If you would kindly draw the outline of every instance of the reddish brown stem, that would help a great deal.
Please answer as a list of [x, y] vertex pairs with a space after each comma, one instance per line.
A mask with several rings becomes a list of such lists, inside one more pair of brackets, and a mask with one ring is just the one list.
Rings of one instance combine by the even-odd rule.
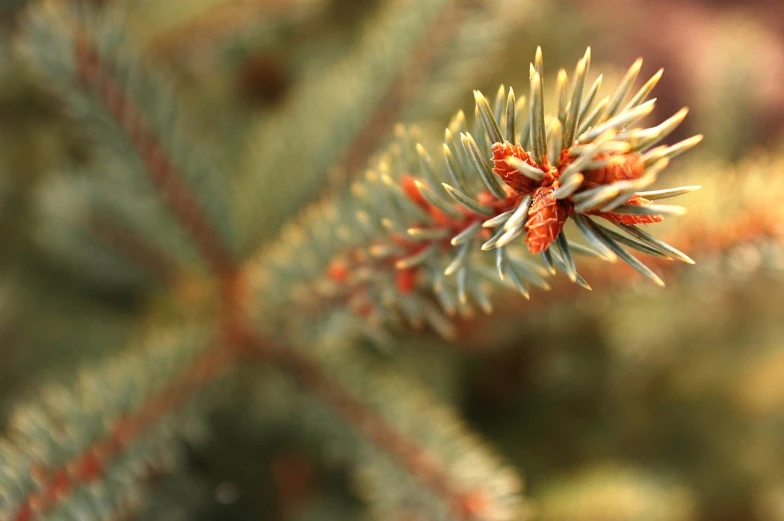
[[94, 216], [89, 220], [89, 228], [101, 241], [110, 246], [124, 258], [147, 273], [151, 274], [168, 285], [173, 282], [177, 271], [173, 260], [167, 257], [165, 253], [147, 243], [132, 230], [115, 223], [107, 222], [106, 218], [98, 218]]
[[84, 37], [80, 37], [77, 41], [75, 52], [77, 72], [84, 85], [95, 92], [104, 108], [131, 141], [144, 163], [151, 182], [158, 190], [174, 215], [182, 226], [189, 234], [201, 254], [216, 275], [234, 271], [234, 260], [225, 244], [210, 222], [208, 217], [188, 188], [182, 173], [172, 161], [134, 103], [127, 96], [101, 58], [96, 48]]
[[[68, 498], [75, 488], [100, 479], [110, 465], [130, 447], [148, 429], [168, 414], [180, 408], [193, 394], [211, 383], [226, 371], [246, 343], [247, 329], [244, 313], [243, 285], [232, 257], [185, 182], [182, 174], [171, 160], [133, 102], [127, 97], [100, 58], [97, 49], [82, 37], [77, 42], [75, 51], [78, 75], [86, 87], [96, 92], [104, 108], [130, 140], [144, 163], [151, 182], [159, 190], [171, 211], [189, 234], [220, 283], [222, 294], [220, 317], [222, 342], [211, 347], [174, 381], [150, 397], [137, 409], [120, 418], [109, 430], [105, 437], [94, 441], [90, 446], [58, 468], [38, 467], [30, 470], [42, 484], [39, 490], [29, 495], [14, 515], [13, 521], [32, 521], [52, 510]], [[171, 275], [171, 263], [156, 250], [124, 231], [94, 219], [91, 225], [94, 231], [133, 261], [167, 277]]]
[[238, 271], [220, 274], [221, 303], [219, 319], [221, 336], [219, 341], [205, 352], [172, 382], [145, 400], [140, 407], [119, 419], [109, 430], [105, 437], [94, 442], [85, 450], [57, 469], [38, 467], [30, 470], [43, 484], [39, 491], [30, 495], [17, 511], [12, 521], [33, 521], [53, 509], [67, 498], [76, 487], [101, 479], [108, 466], [136, 441], [145, 431], [169, 414], [182, 407], [189, 398], [227, 372], [234, 360], [247, 348], [254, 337], [245, 314], [246, 296], [244, 280]]
[[41, 517], [67, 499], [76, 487], [99, 480], [113, 461], [125, 452], [150, 427], [182, 406], [194, 393], [212, 383], [226, 371], [232, 356], [221, 344], [215, 344], [204, 353], [173, 382], [146, 399], [137, 410], [130, 412], [115, 422], [104, 438], [96, 440], [86, 449], [58, 468], [50, 469], [39, 467], [31, 469], [31, 473], [43, 483], [39, 491], [30, 494], [14, 516], [13, 521], [32, 521]]
[[[395, 123], [400, 120], [401, 112], [408, 101], [415, 97], [427, 77], [428, 72], [439, 55], [449, 43], [467, 12], [467, 7], [460, 5], [444, 8], [443, 12], [432, 21], [429, 29], [424, 32], [424, 36], [409, 54], [410, 58], [400, 69], [400, 75], [389, 87], [362, 129], [355, 133], [356, 138], [346, 148], [342, 158], [337, 163], [338, 169], [350, 173], [359, 172], [369, 157], [382, 142], [384, 138]], [[453, 4], [460, 4], [463, 2], [453, 2]]]
[[[430, 218], [430, 222], [411, 225], [411, 227], [436, 228], [445, 232], [445, 238], [419, 241], [398, 233], [390, 232], [375, 245], [393, 244], [401, 250], [401, 254], [381, 259], [375, 259], [367, 254], [367, 250], [373, 244], [367, 244], [337, 254], [326, 268], [324, 276], [332, 281], [341, 285], [343, 291], [324, 299], [320, 293], [315, 292], [299, 304], [299, 310], [306, 312], [315, 312], [327, 306], [344, 305], [353, 301], [359, 305], [350, 307], [352, 312], [358, 316], [366, 317], [374, 311], [373, 300], [366, 295], [378, 282], [378, 276], [354, 285], [347, 283], [350, 273], [368, 267], [378, 274], [394, 274], [396, 290], [400, 296], [410, 295], [416, 289], [422, 265], [399, 270], [396, 262], [435, 246], [445, 255], [454, 250], [451, 238], [475, 224], [491, 217], [477, 214], [464, 208], [458, 217], [448, 215], [431, 203], [421, 194], [417, 185], [417, 178], [409, 174], [403, 174], [400, 178], [400, 188], [409, 200], [423, 210]], [[492, 216], [496, 216], [516, 208], [520, 204], [521, 196], [515, 193], [509, 193], [506, 199], [497, 198], [485, 189], [477, 195], [478, 202], [491, 208], [493, 212]], [[484, 229], [478, 235], [486, 240], [492, 236], [490, 229]]]
[[468, 519], [481, 514], [485, 504], [483, 490], [459, 490], [446, 471], [430, 453], [418, 445], [416, 441], [409, 439], [372, 408], [364, 403], [348, 389], [333, 379], [309, 356], [293, 348], [271, 347], [257, 343], [258, 352], [271, 356], [271, 360], [281, 366], [293, 375], [304, 389], [333, 409], [345, 422], [353, 427], [381, 450], [386, 452], [424, 486], [450, 506], [457, 518]]

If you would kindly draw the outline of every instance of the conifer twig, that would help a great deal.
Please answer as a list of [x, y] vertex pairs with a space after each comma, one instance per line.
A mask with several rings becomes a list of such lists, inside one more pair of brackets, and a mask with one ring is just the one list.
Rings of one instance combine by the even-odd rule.
[[[20, 410], [20, 418], [11, 420], [8, 439], [0, 445], [0, 457], [6, 476], [14, 476], [15, 484], [0, 482], [0, 515], [12, 521], [33, 521], [56, 509], [81, 487], [109, 478], [113, 463], [129, 451], [137, 457], [145, 457], [138, 449], [139, 440], [149, 436], [159, 422], [182, 408], [196, 392], [208, 386], [225, 373], [231, 358], [230, 351], [218, 342], [194, 356], [193, 344], [171, 346], [154, 345], [149, 351], [138, 354], [132, 352], [106, 367], [100, 366], [91, 372], [86, 372], [76, 388], [51, 398], [50, 402]], [[158, 384], [158, 388], [152, 389], [145, 387]]]
[[[655, 128], [637, 128], [632, 125], [653, 110], [654, 100], [644, 101], [660, 75], [655, 76], [621, 108], [632, 87], [631, 80], [620, 83], [611, 106], [583, 119], [593, 101], [593, 87], [585, 94], [590, 48], [578, 63], [570, 94], [564, 70], [558, 76], [559, 105], [557, 116], [545, 118], [541, 49], [531, 65], [530, 98], [517, 100], [514, 91], [501, 88], [492, 103], [476, 90], [473, 135], [460, 111], [447, 128], [440, 162], [417, 142], [418, 134], [399, 127], [395, 141], [360, 183], [356, 182], [347, 196], [327, 198], [290, 229], [284, 229], [279, 245], [268, 252], [266, 280], [260, 284], [260, 306], [269, 306], [269, 317], [278, 316], [295, 329], [315, 326], [307, 319], [340, 302], [359, 319], [349, 326], [371, 333], [401, 319], [416, 328], [426, 324], [447, 338], [456, 334], [448, 318], [460, 314], [464, 319], [473, 315], [473, 302], [488, 315], [492, 310], [490, 282], [511, 286], [528, 298], [531, 285], [549, 289], [545, 277], [559, 270], [580, 287], [591, 288], [577, 269], [575, 254], [585, 254], [614, 262], [619, 258], [660, 286], [664, 284], [657, 274], [627, 251], [627, 247], [671, 260], [694, 263], [687, 255], [635, 227], [684, 213], [684, 207], [658, 204], [658, 199], [690, 192], [694, 187], [673, 188], [664, 194], [645, 191], [673, 158], [699, 143], [701, 135], [670, 146], [658, 145], [686, 116], [685, 108]], [[565, 222], [573, 219], [588, 245], [574, 242], [565, 234]], [[596, 223], [595, 219], [630, 228], [636, 235], [632, 239]], [[526, 259], [521, 247], [543, 260], [544, 269]], [[297, 262], [305, 247], [312, 251], [306, 262]]]
[[[408, 482], [406, 486], [394, 477], [397, 487], [407, 489], [406, 494], [430, 495], [437, 503], [426, 502], [428, 510], [421, 514], [429, 517], [468, 520], [516, 520], [523, 506], [520, 496], [522, 484], [512, 471], [498, 463], [493, 456], [462, 432], [458, 420], [447, 411], [428, 401], [411, 382], [406, 382], [370, 364], [357, 363], [356, 352], [349, 357], [306, 352], [299, 348], [258, 346], [258, 352], [268, 355], [270, 361], [286, 370], [312, 397], [330, 408], [340, 421], [373, 446], [400, 471]], [[351, 441], [351, 456], [359, 464], [370, 463]], [[386, 408], [391, 399], [396, 405]]]
[[[289, 216], [305, 202], [314, 199], [317, 189], [323, 194], [328, 187], [323, 180], [328, 173], [338, 174], [340, 180], [356, 176], [360, 168], [389, 136], [392, 125], [399, 120], [419, 120], [455, 102], [455, 93], [465, 87], [472, 74], [486, 65], [519, 19], [532, 15], [519, 0], [426, 0], [407, 5], [406, 1], [390, 0], [382, 4], [382, 12], [356, 53], [347, 56], [337, 67], [334, 73], [312, 80], [314, 86], [307, 86], [292, 93], [290, 103], [275, 120], [260, 123], [250, 142], [249, 172], [277, 172], [290, 163], [291, 150], [297, 149], [300, 172], [295, 181], [279, 176], [273, 177], [277, 192], [291, 195], [282, 196], [268, 205], [258, 205], [265, 193], [256, 192], [250, 209], [244, 211], [239, 221], [270, 222]], [[417, 98], [436, 91], [438, 103], [419, 103]], [[263, 189], [269, 181], [262, 183], [258, 180], [242, 182], [242, 193], [254, 184]], [[260, 239], [268, 238], [259, 227], [256, 239], [250, 238], [248, 248], [255, 248]], [[305, 134], [321, 127], [340, 131], [313, 135]], [[386, 56], [384, 66], [372, 65]], [[261, 211], [263, 216], [250, 217]]]
[[508, 58], [504, 53], [511, 38], [525, 27], [529, 27], [542, 22], [544, 13], [538, 2], [527, 0], [458, 0], [453, 9], [460, 23], [452, 29], [449, 39], [439, 46], [438, 54], [431, 63], [426, 79], [402, 108], [399, 121], [409, 124], [427, 120], [436, 115], [450, 112], [467, 90], [493, 72], [493, 66], [501, 61], [505, 62]]
[[[475, 91], [475, 124], [470, 130], [462, 112], [452, 120], [439, 154], [431, 156], [413, 132], [400, 128], [390, 149], [347, 194], [308, 211], [249, 271], [256, 297], [253, 323], [245, 296], [245, 274], [236, 269], [229, 216], [215, 172], [197, 168], [186, 160], [191, 149], [165, 120], [178, 116], [165, 108], [141, 72], [128, 64], [110, 24], [93, 26], [79, 7], [71, 9], [51, 0], [31, 13], [27, 55], [70, 94], [69, 101], [80, 117], [111, 133], [103, 152], [123, 170], [143, 174], [220, 283], [220, 339], [210, 346], [192, 340], [162, 353], [133, 353], [85, 377], [84, 387], [21, 413], [11, 424], [9, 440], [0, 445], [0, 512], [15, 521], [33, 521], [57, 510], [94, 482], [105, 481], [127, 460], [145, 460], [155, 443], [156, 427], [224, 373], [243, 349], [252, 349], [285, 369], [339, 420], [338, 433], [354, 432], [361, 443], [347, 451], [356, 462], [377, 465], [390, 484], [391, 500], [420, 507], [428, 518], [500, 521], [519, 519], [522, 482], [469, 435], [452, 413], [434, 404], [416, 385], [363, 361], [359, 354], [301, 348], [346, 317], [350, 327], [379, 330], [401, 319], [416, 327], [428, 325], [446, 337], [455, 336], [451, 316], [471, 317], [474, 305], [490, 313], [492, 289], [504, 283], [528, 297], [530, 286], [550, 287], [546, 278], [559, 270], [579, 286], [588, 287], [573, 256], [581, 252], [610, 261], [620, 258], [659, 284], [659, 276], [627, 252], [627, 247], [661, 258], [691, 261], [685, 254], [634, 227], [682, 213], [682, 208], [656, 203], [663, 195], [646, 190], [671, 159], [697, 144], [699, 136], [671, 146], [653, 147], [683, 121], [684, 110], [652, 129], [633, 126], [654, 108], [646, 98], [658, 78], [654, 77], [626, 103], [639, 63], [635, 64], [612, 98], [593, 106], [593, 88], [585, 90], [591, 51], [578, 62], [571, 85], [565, 72], [558, 74], [558, 110], [549, 118], [545, 115], [542, 54], [538, 51], [531, 66], [529, 98], [517, 100], [513, 91], [501, 88], [494, 101]], [[413, 35], [418, 42], [433, 24], [443, 24], [442, 44], [461, 21], [448, 22], [448, 0], [397, 0], [364, 43], [390, 46], [379, 56], [353, 55], [324, 84], [335, 106], [321, 114], [299, 104], [256, 135], [264, 151], [255, 167], [268, 169], [278, 189], [269, 191], [294, 210], [303, 192], [277, 183], [283, 175], [316, 189], [320, 162], [330, 166], [363, 127], [363, 116], [384, 100], [383, 87], [397, 90], [396, 79], [408, 64], [415, 79], [432, 63], [434, 48], [412, 57], [417, 46], [398, 37]], [[246, 203], [260, 207], [271, 176], [240, 187]], [[277, 209], [246, 213], [247, 243], [256, 247], [259, 216]], [[280, 334], [291, 347], [265, 346], [251, 325]], [[149, 249], [113, 236], [119, 248], [149, 264]], [[563, 231], [567, 219], [573, 219], [591, 247], [571, 242]], [[346, 84], [346, 68], [362, 65], [358, 79], [377, 80], [375, 86]], [[598, 218], [628, 231], [628, 237], [597, 223]], [[301, 151], [302, 166], [291, 171], [293, 151]], [[525, 257], [524, 249], [541, 256], [544, 268]], [[163, 111], [147, 110], [146, 95]], [[384, 120], [401, 109], [397, 106], [377, 117]], [[377, 68], [384, 59], [393, 72]], [[684, 186], [666, 195], [689, 191]]]
[[[468, 22], [467, 18], [478, 15], [461, 0], [456, 0], [452, 6], [439, 14], [416, 47], [410, 52], [408, 62], [401, 67], [399, 77], [389, 85], [383, 98], [362, 128], [357, 132], [353, 141], [348, 143], [342, 156], [336, 163], [336, 168], [351, 174], [357, 172], [367, 161], [373, 152], [381, 145], [395, 123], [399, 121], [405, 108], [417, 95], [432, 74], [431, 68], [436, 64], [441, 53], [452, 44], [457, 32]], [[417, 114], [421, 119], [425, 114]]]
[[156, 284], [167, 287], [180, 280], [193, 263], [181, 258], [181, 251], [171, 251], [179, 245], [166, 242], [167, 231], [159, 237], [155, 228], [159, 223], [145, 218], [149, 206], [113, 192], [111, 184], [97, 180], [96, 172], [78, 172], [66, 175], [61, 174], [42, 184], [36, 194], [39, 213], [34, 236], [38, 246], [55, 257], [59, 263], [88, 281], [123, 289], [146, 287]]
[[103, 287], [110, 286], [123, 288], [145, 286], [155, 282], [167, 285], [174, 281], [178, 272], [183, 269], [180, 259], [140, 233], [138, 229], [127, 224], [129, 213], [144, 207], [130, 209], [117, 204], [117, 199], [108, 193], [107, 186], [81, 175], [60, 175], [45, 182], [36, 193], [38, 214], [34, 235], [37, 246], [55, 257], [58, 263], [91, 282], [97, 282]]
[[199, 150], [199, 146], [182, 139], [184, 123], [168, 85], [142, 67], [132, 46], [123, 41], [123, 28], [116, 18], [121, 15], [110, 7], [98, 14], [83, 4], [73, 5], [52, 0], [45, 0], [29, 7], [24, 36], [18, 45], [24, 57], [58, 88], [58, 92], [67, 102], [75, 118], [102, 138], [96, 143], [110, 170], [120, 176], [134, 195], [144, 197], [149, 189], [162, 202], [211, 270], [218, 274], [231, 272], [234, 268], [229, 218], [225, 198], [225, 189], [209, 161]]
[[150, 274], [167, 286], [174, 282], [178, 272], [175, 262], [164, 253], [140, 237], [132, 230], [118, 223], [110, 222], [106, 216], [91, 215], [88, 224], [88, 228], [98, 240], [112, 248], [116, 252], [146, 273]]
[[[237, 184], [237, 223], [264, 223], [264, 226], [247, 226], [242, 249], [245, 255], [255, 251], [262, 242], [306, 202], [311, 201], [325, 184], [326, 176], [332, 166], [343, 157], [349, 143], [353, 142], [367, 123], [368, 117], [385, 101], [389, 86], [405, 75], [404, 69], [410, 63], [412, 52], [433, 27], [432, 22], [454, 6], [454, 0], [390, 0], [383, 2], [376, 16], [367, 23], [367, 28], [355, 49], [325, 75], [305, 79], [288, 97], [288, 102], [278, 113], [258, 123], [250, 132], [245, 177]], [[297, 176], [282, 175], [290, 168], [292, 150], [297, 150]]]
[[145, 165], [151, 181], [158, 189], [181, 224], [187, 231], [215, 273], [226, 273], [232, 270], [234, 263], [228, 250], [184, 182], [182, 175], [169, 157], [133, 102], [125, 96], [122, 89], [101, 59], [95, 46], [83, 35], [77, 39], [75, 52], [77, 74], [89, 89], [96, 92], [107, 113], [113, 117], [132, 142]]

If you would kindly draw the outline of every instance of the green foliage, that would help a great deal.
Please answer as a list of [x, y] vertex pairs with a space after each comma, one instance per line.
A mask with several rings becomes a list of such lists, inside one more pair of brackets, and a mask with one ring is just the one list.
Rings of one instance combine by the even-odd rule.
[[123, 354], [81, 371], [69, 385], [55, 385], [41, 389], [35, 402], [19, 404], [10, 417], [0, 452], [2, 487], [0, 491], [0, 514], [7, 519], [26, 519], [34, 513], [56, 519], [81, 514], [93, 519], [103, 519], [114, 514], [122, 515], [129, 502], [141, 493], [140, 482], [152, 465], [170, 467], [176, 454], [172, 451], [179, 436], [199, 433], [199, 414], [191, 395], [193, 391], [210, 384], [214, 376], [222, 371], [220, 358], [212, 358], [213, 367], [204, 367], [204, 357], [209, 355], [209, 333], [201, 331], [154, 335], [143, 346], [129, 349]]
[[[108, 189], [110, 183], [102, 183], [90, 178], [64, 175], [42, 186], [39, 195], [41, 212], [37, 224], [35, 240], [39, 247], [50, 254], [53, 261], [66, 265], [69, 270], [99, 287], [135, 288], [148, 287], [156, 283], [168, 282], [169, 277], [174, 273], [176, 261], [170, 258], [167, 250], [162, 243], [156, 247], [139, 244], [141, 240], [132, 236], [140, 230], [127, 230], [127, 215], [145, 215], [150, 207], [127, 199]], [[156, 236], [155, 231], [146, 229], [143, 237]]]
[[[487, 313], [492, 312], [489, 283], [504, 283], [529, 297], [531, 285], [549, 288], [546, 277], [558, 267], [574, 282], [591, 289], [577, 270], [572, 251], [613, 261], [620, 258], [661, 286], [659, 276], [627, 252], [625, 246], [659, 258], [694, 263], [689, 257], [636, 226], [683, 213], [683, 208], [650, 202], [694, 191], [693, 186], [644, 192], [670, 160], [700, 142], [700, 135], [671, 146], [655, 146], [683, 121], [684, 110], [656, 127], [640, 129], [631, 126], [653, 109], [653, 101], [645, 101], [660, 75], [653, 76], [637, 93], [629, 95], [640, 64], [635, 63], [612, 97], [596, 100], [599, 81], [584, 95], [590, 50], [578, 64], [572, 92], [568, 92], [566, 73], [560, 70], [557, 91], [559, 107], [555, 115], [545, 120], [541, 78], [532, 65], [531, 95], [516, 102], [514, 92], [500, 88], [493, 109], [483, 95], [475, 90], [477, 116], [472, 137], [462, 112], [456, 114], [447, 130], [440, 160], [432, 160], [416, 134], [399, 127], [395, 141], [345, 196], [329, 198], [309, 210], [298, 224], [284, 230], [279, 245], [259, 261], [258, 305], [267, 320], [280, 320], [294, 331], [313, 328], [313, 316], [325, 316], [327, 323], [313, 333], [311, 342], [325, 335], [339, 339], [353, 330], [377, 337], [387, 324], [403, 321], [418, 329], [425, 325], [450, 338], [456, 335], [448, 317], [474, 315], [469, 297]], [[573, 218], [589, 246], [570, 241], [563, 230], [567, 218]], [[523, 237], [531, 253], [541, 253], [545, 268], [533, 263], [524, 250]], [[605, 219], [626, 233], [619, 233], [594, 223], [593, 217]], [[345, 303], [346, 311], [334, 315], [323, 311], [336, 303]], [[542, 69], [541, 52], [537, 51], [536, 67]]]
[[[295, 65], [299, 80], [275, 110], [224, 115], [242, 104], [236, 100], [203, 107], [219, 97], [195, 76], [236, 74], [237, 56], [270, 49], [322, 20], [308, 9], [342, 12], [343, 3], [293, 0], [271, 6], [228, 0], [173, 14], [174, 4], [45, 0], [31, 2], [20, 22], [15, 56], [3, 54], [0, 66], [7, 75], [24, 63], [50, 95], [44, 104], [26, 75], [9, 74], [45, 117], [19, 129], [22, 137], [52, 125], [28, 150], [52, 152], [22, 165], [21, 172], [39, 171], [23, 190], [25, 203], [14, 202], [15, 180], [0, 176], [0, 217], [28, 204], [8, 257], [13, 268], [0, 286], [0, 380], [0, 518], [13, 520], [257, 518], [259, 509], [274, 519], [366, 518], [498, 520], [588, 518], [691, 519], [702, 503], [737, 505], [752, 498], [761, 513], [772, 510], [782, 482], [765, 457], [778, 452], [746, 448], [720, 455], [740, 435], [764, 445], [774, 440], [780, 403], [776, 328], [757, 328], [766, 299], [748, 299], [744, 314], [727, 305], [755, 278], [774, 281], [781, 266], [781, 183], [769, 177], [781, 160], [750, 162], [714, 182], [722, 163], [693, 162], [679, 178], [706, 182], [705, 194], [689, 197], [695, 216], [649, 233], [646, 226], [685, 211], [657, 201], [697, 189], [653, 185], [670, 160], [699, 143], [701, 135], [677, 142], [685, 108], [654, 127], [641, 123], [655, 108], [649, 97], [662, 72], [635, 88], [642, 62], [635, 62], [608, 96], [589, 74], [590, 51], [579, 60], [571, 80], [563, 68], [555, 76], [555, 96], [545, 99], [541, 50], [527, 70], [530, 89], [525, 97], [503, 87], [490, 100], [476, 90], [473, 122], [458, 111], [440, 143], [430, 125], [500, 68], [509, 75], [526, 71], [508, 44], [541, 26], [567, 47], [571, 24], [547, 19], [544, 2], [501, 0], [384, 0], [365, 21], [353, 48], [335, 58], [349, 37]], [[736, 384], [723, 394], [719, 384], [734, 366], [732, 326], [769, 347], [749, 350]], [[631, 283], [634, 269], [660, 285], [664, 272], [677, 283], [666, 299]], [[166, 21], [143, 28], [145, 17], [168, 12], [185, 30], [166, 33]], [[671, 261], [694, 262], [680, 250], [692, 252], [702, 266], [684, 276]], [[700, 307], [672, 318], [689, 294], [700, 295]], [[704, 310], [721, 311], [722, 328], [712, 328]], [[149, 63], [178, 72], [170, 78], [151, 70]], [[714, 458], [728, 472], [709, 477]], [[53, 116], [53, 105], [70, 117], [68, 125]], [[672, 458], [682, 442], [690, 458]], [[421, 121], [424, 131], [395, 123]], [[0, 150], [14, 149], [16, 141], [1, 140]], [[600, 296], [580, 291], [590, 281]], [[219, 439], [205, 447], [208, 429]], [[406, 328], [426, 331], [411, 339]], [[531, 477], [523, 495], [522, 472]], [[253, 17], [270, 8], [264, 23]]]
[[[25, 59], [35, 65], [44, 80], [63, 87], [57, 93], [67, 102], [72, 118], [94, 139], [103, 182], [111, 184], [109, 188], [101, 185], [95, 190], [122, 193], [132, 208], [119, 207], [126, 225], [161, 245], [183, 264], [190, 265], [205, 261], [214, 269], [225, 269], [233, 242], [228, 205], [226, 183], [201, 146], [194, 147], [183, 135], [187, 130], [187, 123], [182, 119], [176, 95], [171, 86], [146, 67], [122, 30], [122, 8], [96, 13], [79, 3], [44, 2], [40, 8], [31, 10], [20, 49]], [[149, 207], [145, 212], [132, 207], [143, 203]]]
[[356, 467], [355, 485], [360, 495], [376, 508], [379, 515], [434, 519], [520, 519], [525, 510], [520, 495], [522, 484], [514, 471], [505, 465], [468, 431], [453, 411], [438, 404], [421, 386], [390, 371], [381, 363], [354, 353], [337, 352], [281, 353], [280, 364], [308, 394], [298, 409], [309, 432], [318, 433], [319, 441]]
[[[308, 200], [313, 198], [324, 185], [322, 180], [332, 164], [340, 160], [341, 153], [367, 122], [368, 114], [384, 99], [385, 91], [408, 63], [410, 52], [432, 26], [435, 17], [450, 6], [449, 0], [429, 0], [422, 2], [401, 0], [386, 3], [374, 22], [370, 22], [356, 49], [324, 77], [319, 77], [302, 83], [301, 91], [290, 93], [289, 108], [268, 120], [260, 122], [248, 140], [249, 156], [245, 179], [239, 184], [238, 193], [239, 222], [246, 223], [262, 222], [266, 226], [247, 226], [246, 252], [256, 248], [260, 239], [273, 230]], [[292, 164], [298, 165], [289, 173]]]
[[[360, 39], [346, 56], [328, 72], [314, 70], [288, 98], [285, 108], [258, 123], [250, 134], [245, 174], [237, 186], [238, 222], [265, 225], [242, 227], [248, 234], [245, 251], [251, 251], [305, 204], [316, 198], [326, 187], [324, 179], [329, 172], [349, 168], [349, 175], [360, 168], [399, 119], [421, 119], [444, 110], [456, 101], [456, 91], [468, 88], [474, 74], [479, 74], [487, 56], [498, 52], [506, 30], [511, 30], [519, 18], [536, 16], [521, 9], [508, 17], [509, 3], [503, 0], [482, 1], [478, 7], [462, 0], [431, 0], [414, 2], [397, 0], [382, 3], [379, 12], [366, 25]], [[439, 104], [418, 103], [421, 94], [439, 91]], [[506, 28], [499, 32], [489, 28], [499, 24]], [[287, 174], [293, 164], [295, 174]], [[439, 89], [443, 85], [449, 85], [449, 90]]]

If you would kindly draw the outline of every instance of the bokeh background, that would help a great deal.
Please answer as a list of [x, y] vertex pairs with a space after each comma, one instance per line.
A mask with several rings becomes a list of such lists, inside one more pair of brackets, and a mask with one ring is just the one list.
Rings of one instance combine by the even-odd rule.
[[[449, 346], [426, 334], [404, 335], [389, 362], [432, 387], [523, 472], [536, 517], [548, 521], [784, 521], [784, 256], [776, 195], [784, 196], [784, 3], [777, 0], [722, 1], [672, 0], [541, 0], [512, 3], [501, 44], [459, 83], [440, 87], [399, 117], [438, 134], [456, 108], [472, 109], [471, 87], [492, 93], [501, 82], [525, 92], [535, 45], [542, 45], [549, 82], [559, 66], [570, 69], [589, 44], [593, 51], [592, 70], [605, 73], [605, 84], [613, 86], [636, 57], [644, 56], [643, 79], [664, 67], [665, 74], [656, 90], [658, 121], [687, 105], [692, 109], [676, 138], [702, 132], [706, 140], [690, 158], [678, 159], [666, 175], [691, 183], [697, 177], [706, 189], [685, 203], [691, 211], [668, 230], [699, 263], [694, 267], [667, 268], [665, 291], [615, 268], [591, 271], [592, 293], [562, 284], [530, 301], [502, 300], [495, 315], [464, 324], [459, 346]], [[79, 169], [91, 161], [88, 142], [63, 116], [60, 105], [11, 56], [10, 47], [25, 0], [0, 3], [0, 429], [13, 403], [42, 380], [66, 378], [76, 364], [117, 353], [152, 316], [179, 314], [173, 300], [142, 288], [86, 278], [49, 251], [52, 237], [40, 232], [41, 201], [61, 183], [80, 183]], [[153, 2], [128, 2], [128, 30], [144, 43], [149, 59], [174, 77], [206, 140], [217, 143], [228, 157], [239, 154], [240, 138], [253, 122], [283, 111], [302, 82], [313, 82], [347, 53], [381, 3], [376, 0], [177, 0]], [[255, 375], [229, 385], [228, 398], [215, 408], [211, 431], [202, 445], [187, 445], [187, 473], [150, 478], [157, 500], [136, 517], [147, 520], [289, 520], [360, 519], [364, 511], [356, 486], [338, 457], [328, 457], [296, 424], [297, 410], [275, 386], [273, 375]], [[361, 165], [371, 150], [332, 172], [331, 190]], [[368, 148], [383, 141], [389, 125], [368, 131]], [[280, 223], [252, 223], [275, 235]], [[178, 299], [189, 299], [193, 288], [182, 287]], [[754, 181], [744, 190], [735, 189], [746, 176]]]

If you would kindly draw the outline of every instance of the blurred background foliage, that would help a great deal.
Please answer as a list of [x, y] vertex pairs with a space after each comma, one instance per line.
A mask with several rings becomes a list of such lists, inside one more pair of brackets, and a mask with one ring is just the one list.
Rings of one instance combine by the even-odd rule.
[[[642, 78], [664, 66], [666, 73], [656, 90], [658, 121], [685, 105], [693, 109], [674, 140], [699, 132], [707, 137], [693, 158], [676, 162], [670, 174], [706, 186], [671, 234], [692, 242], [683, 247], [699, 264], [670, 273], [663, 291], [633, 279], [611, 282], [597, 271], [592, 294], [557, 285], [550, 294], [536, 294], [530, 303], [503, 301], [497, 315], [468, 323], [457, 348], [425, 334], [405, 335], [386, 361], [431, 386], [439, 396], [463, 410], [471, 425], [523, 471], [537, 517], [545, 521], [691, 520], [696, 521], [784, 521], [784, 254], [777, 232], [784, 160], [784, 4], [777, 0], [727, 1], [669, 0], [543, 0], [521, 3], [502, 45], [460, 88], [458, 103], [471, 110], [470, 86], [492, 93], [499, 83], [526, 86], [529, 60], [536, 45], [544, 47], [549, 72], [568, 66], [591, 44], [596, 67], [612, 86], [636, 56], [645, 57]], [[63, 378], [82, 360], [111, 356], [144, 324], [177, 314], [176, 306], [158, 293], [85, 280], [44, 251], [36, 232], [36, 201], [63, 169], [76, 173], [91, 161], [86, 139], [63, 117], [57, 103], [10, 57], [9, 49], [24, 0], [0, 1], [0, 373], [0, 426], [10, 405], [42, 379]], [[220, 143], [228, 164], [239, 170], [247, 137], [256, 121], [276, 117], [301, 83], [312, 83], [347, 53], [381, 2], [374, 0], [196, 0], [163, 2], [127, 1], [131, 29], [155, 64], [174, 77], [204, 139]], [[282, 376], [270, 369], [246, 368], [221, 391], [227, 395], [213, 413], [211, 439], [202, 446], [187, 446], [188, 473], [149, 478], [157, 493], [137, 518], [153, 520], [308, 520], [361, 518], [367, 514], [340, 458], [324, 458], [311, 444], [312, 429], [301, 429], [301, 407]], [[431, 102], [400, 116], [438, 132], [455, 106]], [[753, 208], [759, 219], [724, 242], [702, 231], [732, 230]], [[274, 235], [279, 223], [247, 223]], [[181, 287], [176, 298], [189, 299], [198, 288]], [[345, 182], [338, 171], [321, 191]], [[442, 90], [427, 91], [427, 100], [438, 100]], [[754, 185], [739, 189], [751, 177]]]

